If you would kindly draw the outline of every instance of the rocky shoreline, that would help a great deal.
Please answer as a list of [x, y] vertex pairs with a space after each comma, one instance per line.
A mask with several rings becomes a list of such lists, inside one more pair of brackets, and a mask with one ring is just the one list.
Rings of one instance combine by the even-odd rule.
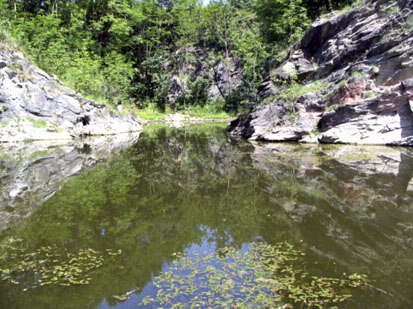
[[[229, 124], [228, 134], [251, 140], [274, 142], [283, 142], [287, 141], [340, 144], [363, 144], [413, 146], [413, 0], [383, 1], [368, 1], [363, 5], [342, 13], [332, 14], [318, 20], [309, 28], [302, 39], [277, 66], [268, 69], [267, 76], [258, 88], [263, 103], [249, 114], [240, 116]], [[45, 140], [70, 140], [77, 137], [108, 135], [141, 131], [146, 123], [134, 114], [93, 102], [65, 86], [56, 77], [46, 73], [31, 63], [20, 53], [0, 45], [0, 142], [11, 142]], [[187, 119], [183, 114], [168, 115], [166, 123], [207, 121], [198, 119]], [[226, 78], [224, 73], [220, 81]]]
[[250, 140], [258, 140], [272, 142], [282, 142], [287, 141], [350, 144], [371, 144], [413, 146], [413, 0], [400, 0], [398, 1], [367, 1], [364, 5], [346, 12], [317, 20], [306, 33], [299, 44], [292, 49], [284, 60], [269, 72], [267, 77], [259, 88], [261, 98], [265, 104], [249, 114], [241, 116], [229, 124], [228, 131], [231, 135], [238, 135]]
[[0, 142], [9, 142], [43, 140], [63, 140], [89, 136], [110, 135], [141, 131], [143, 123], [139, 117], [116, 110], [110, 110], [105, 104], [98, 104], [83, 97], [78, 93], [65, 86], [54, 76], [48, 74], [31, 63], [20, 53], [0, 45]]

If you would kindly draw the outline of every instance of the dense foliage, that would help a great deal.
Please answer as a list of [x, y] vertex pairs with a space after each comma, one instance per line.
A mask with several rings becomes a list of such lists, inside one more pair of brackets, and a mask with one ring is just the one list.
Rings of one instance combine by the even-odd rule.
[[[205, 90], [209, 85], [205, 78], [182, 76], [182, 66], [189, 65], [194, 57], [194, 50], [201, 49], [208, 55], [201, 60], [210, 65], [230, 57], [237, 57], [244, 72], [242, 84], [239, 91], [231, 93], [218, 108], [236, 109], [240, 102], [253, 102], [257, 100], [256, 89], [266, 61], [299, 39], [311, 20], [324, 12], [348, 4], [349, 0], [300, 0], [296, 1], [278, 0], [212, 0], [207, 3], [197, 0], [71, 0], [35, 1], [0, 0], [0, 41], [14, 38], [29, 57], [44, 70], [55, 74], [70, 86], [90, 97], [111, 103], [119, 102], [144, 107], [153, 101], [161, 110], [170, 107], [177, 109], [186, 108], [188, 103], [201, 105], [210, 104]], [[173, 74], [187, 80], [184, 99], [172, 103], [167, 98]]]

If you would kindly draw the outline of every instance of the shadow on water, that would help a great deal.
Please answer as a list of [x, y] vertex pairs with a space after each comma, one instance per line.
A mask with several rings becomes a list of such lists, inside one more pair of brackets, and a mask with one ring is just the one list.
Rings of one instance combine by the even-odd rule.
[[[260, 239], [271, 244], [287, 241], [305, 251], [308, 271], [316, 275], [340, 277], [345, 273], [365, 273], [377, 287], [393, 296], [372, 290], [358, 295], [343, 306], [350, 308], [375, 308], [380, 307], [405, 308], [413, 305], [413, 207], [413, 154], [411, 150], [402, 148], [250, 143], [227, 138], [223, 125], [199, 125], [177, 129], [160, 126], [147, 128], [135, 144], [109, 156], [114, 150], [100, 151], [102, 159], [84, 169], [72, 168], [55, 182], [50, 178], [33, 177], [54, 164], [56, 170], [62, 169], [60, 162], [74, 162], [70, 151], [59, 150], [42, 156], [30, 165], [23, 191], [17, 171], [28, 170], [26, 161], [12, 164], [3, 157], [1, 166], [8, 166], [2, 177], [9, 193], [19, 186], [21, 192], [8, 200], [9, 216], [30, 204], [40, 196], [39, 202], [30, 207], [29, 216], [15, 224], [4, 223], [0, 239], [21, 238], [31, 251], [54, 244], [60, 250], [75, 251], [86, 247], [103, 252], [107, 249], [121, 250], [122, 254], [94, 272], [90, 285], [66, 287], [53, 286], [23, 291], [22, 286], [0, 281], [0, 308], [135, 308], [143, 296], [154, 295], [153, 278], [169, 268], [179, 252], [189, 252], [196, 247], [208, 253], [229, 246], [241, 249], [247, 244]], [[89, 144], [76, 153], [84, 159], [79, 164], [84, 167], [98, 151]], [[132, 290], [129, 300], [117, 300], [113, 295], [123, 295]], [[52, 156], [53, 162], [45, 159]]]

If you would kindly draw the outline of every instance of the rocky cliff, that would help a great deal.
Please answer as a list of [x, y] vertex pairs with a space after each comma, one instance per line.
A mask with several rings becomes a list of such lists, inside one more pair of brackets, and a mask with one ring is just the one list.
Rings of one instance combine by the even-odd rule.
[[166, 98], [167, 102], [183, 101], [188, 98], [198, 101], [207, 100], [214, 102], [224, 101], [225, 103], [231, 96], [231, 94], [242, 88], [242, 81], [244, 74], [240, 64], [240, 59], [232, 55], [223, 58], [217, 57], [216, 51], [206, 48], [193, 48], [182, 49], [175, 52], [166, 63], [167, 70], [172, 73], [169, 81], [170, 87]]
[[0, 44], [0, 142], [10, 141], [54, 139], [69, 139], [80, 136], [116, 134], [141, 130], [142, 126], [139, 118], [132, 115], [124, 115], [117, 111], [110, 111], [104, 104], [97, 104], [84, 98], [79, 94], [63, 85], [57, 78], [46, 73], [31, 63], [20, 53], [9, 49], [5, 46]]
[[358, 7], [342, 13], [333, 13], [316, 21], [305, 34], [300, 43], [291, 50], [283, 61], [275, 68], [271, 70], [259, 88], [263, 104], [250, 114], [241, 116], [230, 124], [228, 130], [231, 134], [240, 135], [248, 139], [270, 141], [289, 141], [333, 143], [377, 144], [400, 145], [413, 145], [413, 0], [387, 1], [369, 1]]

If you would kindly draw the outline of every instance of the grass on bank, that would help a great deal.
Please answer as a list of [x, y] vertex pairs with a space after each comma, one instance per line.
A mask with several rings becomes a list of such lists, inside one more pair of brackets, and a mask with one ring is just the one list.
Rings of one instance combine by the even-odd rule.
[[151, 105], [149, 105], [149, 106], [143, 109], [132, 108], [133, 112], [140, 118], [144, 120], [164, 120], [166, 117], [167, 113], [163, 113], [161, 112], [155, 107]]
[[224, 120], [233, 118], [235, 116], [225, 112], [217, 110], [214, 106], [207, 105], [203, 107], [197, 106], [191, 106], [183, 110], [178, 110], [174, 111], [168, 107], [164, 112], [159, 111], [154, 105], [150, 105], [143, 109], [132, 108], [134, 113], [139, 117], [144, 120], [165, 120], [169, 114], [179, 113], [185, 115], [185, 117], [189, 119], [192, 118], [206, 119], [219, 120]]
[[196, 106], [192, 106], [187, 109], [187, 110], [182, 113], [187, 114], [192, 118], [213, 119], [220, 120], [232, 118], [235, 116], [223, 111], [222, 109], [218, 109], [215, 107], [211, 105], [205, 105], [204, 107]]

